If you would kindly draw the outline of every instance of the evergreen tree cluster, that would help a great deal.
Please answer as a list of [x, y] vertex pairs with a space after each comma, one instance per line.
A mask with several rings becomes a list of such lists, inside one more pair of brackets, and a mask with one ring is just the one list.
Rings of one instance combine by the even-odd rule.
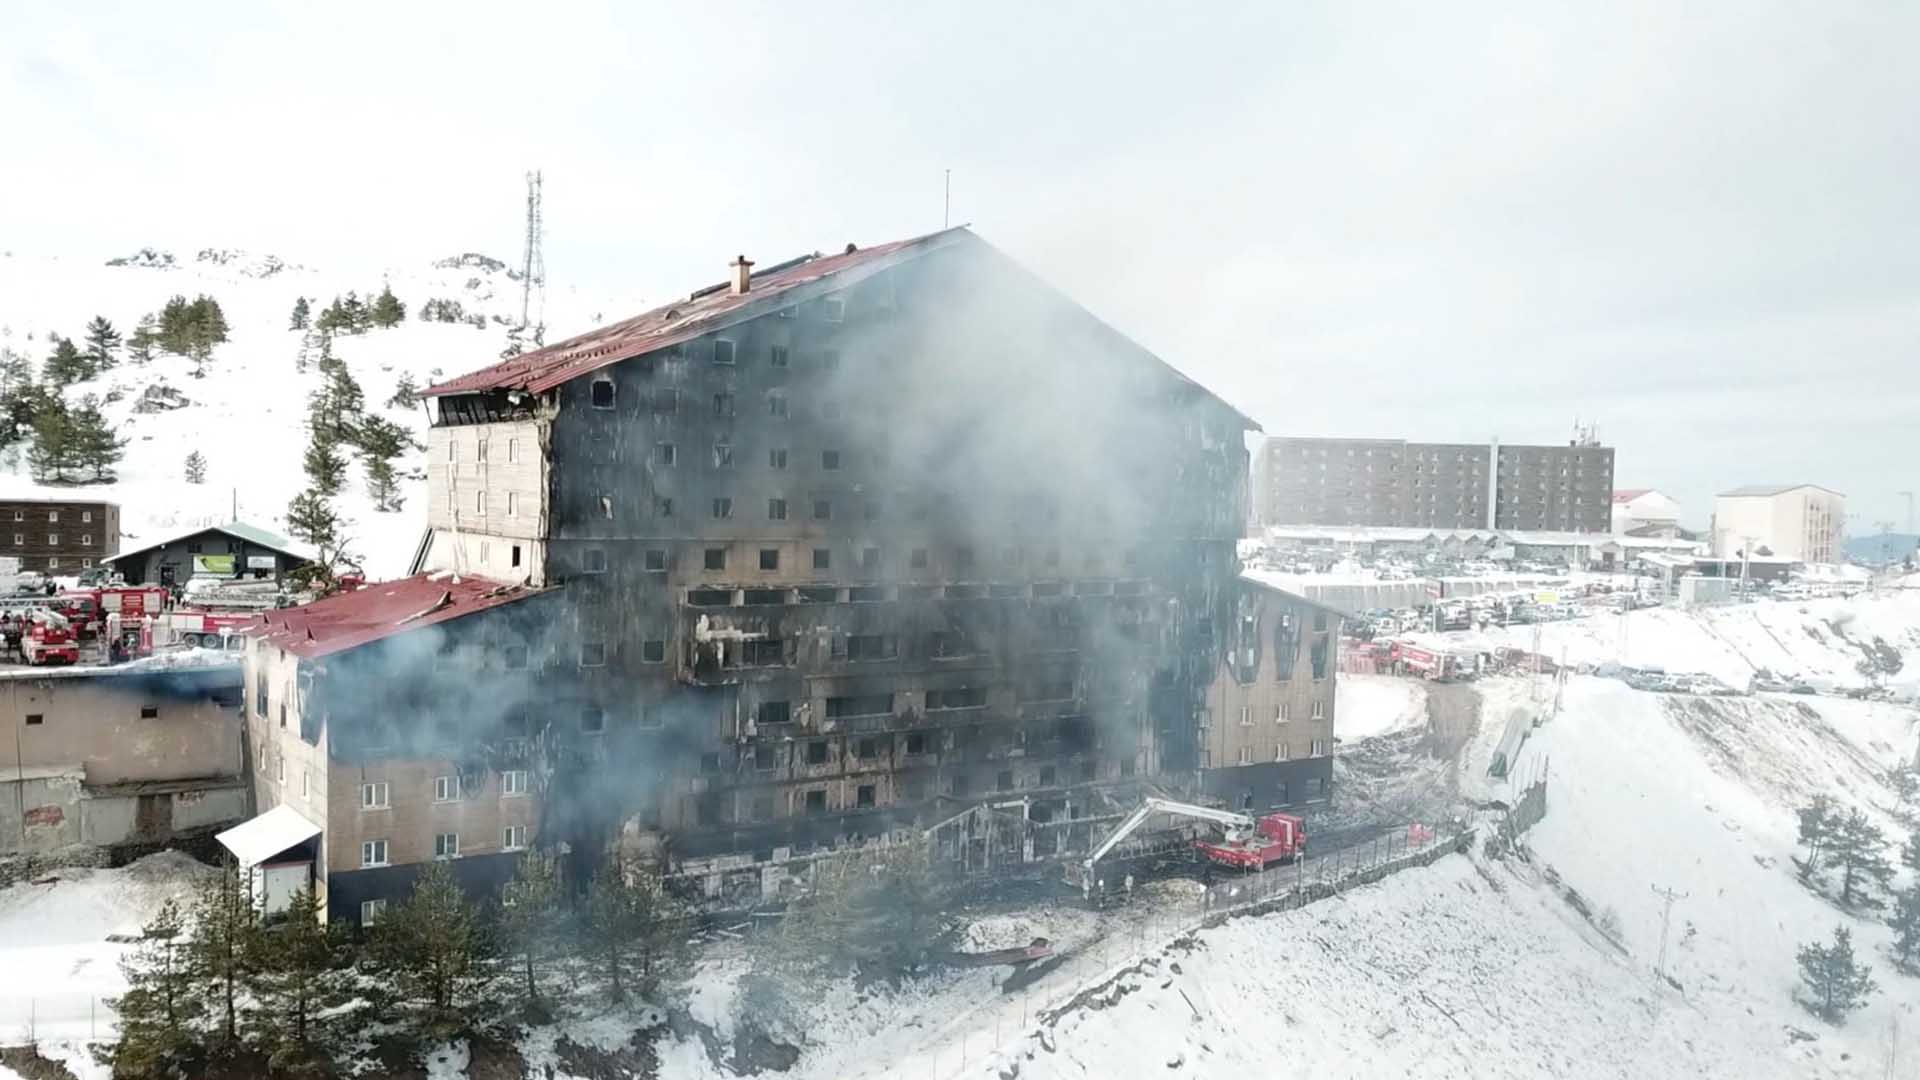
[[[370, 303], [361, 300], [356, 292], [350, 291], [343, 297], [335, 297], [331, 303], [312, 318], [312, 327], [329, 334], [358, 335], [375, 328], [390, 328], [404, 321], [407, 309], [387, 285]], [[306, 329], [309, 310], [307, 299], [302, 296], [295, 305], [290, 329]]]
[[1797, 959], [1806, 996], [1804, 1002], [1812, 1012], [1830, 1022], [1839, 1024], [1849, 1012], [1862, 1007], [1877, 988], [1868, 966], [1855, 960], [1849, 931], [1843, 926], [1836, 926], [1831, 944], [1823, 945], [1817, 941], [1804, 945], [1798, 950]]
[[28, 452], [29, 465], [36, 480], [48, 483], [111, 482], [116, 478], [112, 468], [123, 458], [128, 439], [117, 435], [100, 411], [98, 397], [88, 394], [76, 406], [56, 394], [46, 394], [39, 399], [38, 407], [31, 420], [32, 443]]
[[462, 305], [458, 300], [446, 298], [432, 298], [421, 305], [418, 315], [421, 321], [445, 323], [464, 323], [481, 328], [486, 327], [486, 319], [484, 315], [467, 313]]
[[56, 335], [49, 336], [54, 348], [45, 361], [43, 369], [46, 380], [58, 388], [94, 378], [116, 366], [122, 342], [120, 333], [102, 316], [96, 316], [86, 325], [83, 336], [84, 348], [77, 346], [72, 339]]
[[99, 1052], [118, 1078], [197, 1075], [210, 1063], [252, 1056], [278, 1075], [329, 1074], [334, 1057], [374, 1022], [435, 1040], [485, 1028], [510, 1010], [530, 1021], [552, 1019], [571, 990], [598, 1009], [602, 991], [617, 996], [645, 991], [679, 958], [673, 943], [683, 938], [683, 912], [666, 896], [657, 873], [637, 865], [611, 865], [592, 882], [586, 903], [571, 903], [554, 857], [532, 851], [524, 856], [498, 902], [475, 902], [466, 896], [446, 863], [429, 863], [405, 901], [391, 904], [372, 926], [354, 934], [344, 923], [328, 924], [311, 891], [297, 893], [285, 915], [263, 925], [240, 874], [231, 867], [203, 887], [188, 912], [170, 903], [144, 928], [138, 945], [121, 963], [129, 989], [112, 1004], [121, 1018], [121, 1040]]
[[215, 346], [228, 340], [228, 324], [218, 302], [203, 293], [191, 301], [180, 295], [173, 296], [161, 309], [152, 332], [152, 341], [167, 352], [192, 358], [196, 364], [195, 377], [204, 377], [204, 364]]
[[1817, 889], [1823, 884], [1825, 871], [1835, 871], [1839, 874], [1840, 902], [1845, 907], [1880, 907], [1883, 903], [1868, 892], [1869, 886], [1885, 887], [1895, 870], [1886, 855], [1886, 834], [1858, 809], [1842, 812], [1828, 796], [1816, 796], [1808, 806], [1798, 809], [1799, 841], [1809, 849], [1806, 859], [1794, 859], [1801, 880]]

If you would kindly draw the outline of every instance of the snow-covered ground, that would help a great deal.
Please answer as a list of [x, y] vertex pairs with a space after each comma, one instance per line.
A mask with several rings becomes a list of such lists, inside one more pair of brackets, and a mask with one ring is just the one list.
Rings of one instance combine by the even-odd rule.
[[117, 869], [72, 868], [50, 871], [36, 883], [20, 883], [0, 891], [0, 1045], [24, 1044], [31, 1035], [46, 1056], [64, 1060], [80, 1077], [107, 1075], [93, 1064], [84, 1044], [92, 1038], [109, 1036], [115, 1025], [107, 1000], [126, 988], [117, 963], [132, 945], [108, 938], [132, 938], [169, 898], [189, 906], [197, 884], [214, 871], [181, 852], [162, 852]]
[[[25, 442], [0, 451], [0, 496], [98, 498], [122, 504], [122, 551], [195, 526], [239, 519], [283, 534], [287, 501], [306, 485], [302, 468], [308, 395], [320, 384], [318, 372], [294, 370], [302, 333], [288, 329], [295, 298], [307, 296], [315, 313], [349, 289], [370, 300], [386, 281], [408, 306], [408, 319], [394, 328], [335, 338], [334, 349], [362, 386], [368, 408], [407, 426], [424, 442], [424, 408], [388, 409], [385, 404], [403, 371], [422, 386], [496, 361], [505, 340], [505, 327], [421, 322], [417, 312], [429, 298], [455, 299], [467, 313], [518, 318], [520, 286], [503, 271], [481, 265], [433, 266], [430, 260], [361, 273], [275, 266], [266, 258], [212, 252], [206, 259], [178, 258], [174, 267], [107, 266], [101, 261], [0, 254], [0, 345], [40, 362], [53, 350], [52, 334], [81, 341], [87, 320], [104, 315], [124, 337], [131, 334], [142, 315], [158, 311], [171, 296], [209, 294], [219, 302], [230, 326], [229, 341], [214, 350], [204, 378], [192, 378], [190, 360], [160, 352], [147, 364], [132, 363], [123, 350], [120, 366], [95, 380], [67, 388], [70, 401], [92, 392], [107, 401], [101, 410], [129, 442], [113, 485], [53, 486], [35, 483], [25, 465]], [[397, 513], [376, 513], [356, 461], [337, 506], [350, 521], [351, 550], [376, 578], [403, 573], [424, 528], [424, 480], [404, 481], [405, 507]], [[549, 287], [547, 310], [549, 342], [642, 309], [641, 302], [610, 301]], [[134, 412], [143, 394], [156, 385], [171, 388], [191, 403], [173, 410]], [[183, 463], [196, 450], [208, 461], [205, 484], [186, 484]], [[419, 453], [395, 463], [405, 473], [423, 466]]]
[[1334, 733], [1341, 740], [1363, 739], [1423, 725], [1426, 721], [1426, 687], [1421, 680], [1384, 675], [1342, 674], [1337, 681]]

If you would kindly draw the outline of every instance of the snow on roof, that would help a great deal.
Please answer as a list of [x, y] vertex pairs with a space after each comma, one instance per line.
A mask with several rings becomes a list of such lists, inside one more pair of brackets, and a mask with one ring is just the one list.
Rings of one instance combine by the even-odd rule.
[[209, 672], [226, 671], [238, 678], [243, 661], [239, 654], [218, 649], [194, 648], [167, 650], [121, 664], [80, 664], [54, 667], [50, 666], [0, 667], [0, 681], [59, 679], [144, 675], [183, 672]]
[[319, 835], [322, 830], [290, 806], [280, 805], [237, 826], [217, 834], [215, 839], [230, 851], [243, 867], [256, 865], [277, 854]]
[[1612, 501], [1617, 504], [1622, 504], [1630, 502], [1642, 496], [1652, 493], [1654, 489], [1617, 489], [1612, 494]]
[[1309, 597], [1297, 591], [1284, 587], [1273, 582], [1251, 574], [1243, 573], [1240, 578], [1243, 583], [1255, 586], [1263, 590], [1283, 596], [1300, 603], [1326, 612], [1344, 620], [1357, 621], [1357, 615], [1338, 607]]
[[406, 631], [470, 615], [542, 592], [524, 585], [508, 585], [482, 578], [454, 576], [443, 571], [375, 584], [296, 607], [265, 613], [247, 631], [264, 637], [268, 643], [304, 658], [316, 658], [351, 649]]
[[1844, 494], [1820, 485], [1804, 484], [1764, 484], [1743, 486], [1719, 493], [1719, 497], [1769, 497], [1806, 488], [1824, 491], [1837, 495]]
[[1275, 539], [1326, 539], [1338, 542], [1361, 544], [1381, 542], [1423, 542], [1427, 540], [1492, 541], [1537, 546], [1598, 547], [1611, 544], [1622, 548], [1677, 549], [1695, 547], [1692, 541], [1654, 537], [1638, 537], [1613, 534], [1560, 531], [1500, 529], [1496, 530], [1374, 526], [1274, 526], [1267, 529], [1268, 536]]
[[223, 524], [193, 527], [147, 543], [140, 547], [124, 551], [101, 560], [109, 563], [128, 558], [180, 540], [210, 532], [217, 532], [298, 558], [311, 561], [314, 557], [312, 552], [296, 545], [288, 539], [255, 526], [236, 521]]

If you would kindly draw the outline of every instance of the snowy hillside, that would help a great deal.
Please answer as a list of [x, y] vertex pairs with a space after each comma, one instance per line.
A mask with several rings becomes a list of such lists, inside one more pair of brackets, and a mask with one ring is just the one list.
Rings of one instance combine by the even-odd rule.
[[[96, 393], [110, 422], [129, 442], [114, 485], [52, 486], [35, 483], [25, 465], [25, 442], [0, 450], [0, 495], [104, 498], [122, 504], [122, 551], [193, 525], [229, 520], [236, 502], [240, 519], [284, 534], [287, 501], [307, 484], [301, 468], [308, 394], [319, 385], [319, 374], [294, 369], [302, 334], [288, 328], [296, 297], [307, 296], [316, 311], [350, 289], [369, 299], [386, 282], [408, 307], [408, 320], [393, 328], [334, 338], [334, 351], [363, 387], [368, 407], [424, 436], [425, 411], [384, 407], [403, 371], [420, 384], [491, 363], [505, 343], [505, 327], [490, 317], [519, 318], [520, 285], [494, 260], [454, 257], [365, 272], [319, 271], [266, 255], [207, 250], [197, 256], [142, 252], [117, 261], [36, 258], [17, 254], [0, 255], [0, 344], [41, 363], [53, 349], [52, 334], [79, 340], [88, 319], [104, 315], [124, 337], [172, 296], [208, 294], [220, 303], [230, 328], [228, 342], [215, 348], [204, 378], [193, 378], [191, 361], [159, 351], [149, 364], [132, 363], [123, 348], [120, 365], [96, 380], [67, 388], [69, 400]], [[376, 513], [357, 462], [336, 505], [349, 521], [350, 550], [376, 578], [403, 573], [424, 528], [424, 481], [408, 479], [401, 512]], [[640, 304], [597, 299], [549, 286], [546, 310], [549, 342], [638, 309]], [[422, 321], [420, 306], [435, 298], [457, 301], [466, 314], [489, 317], [487, 326]], [[184, 460], [196, 449], [207, 461], [205, 484], [190, 485], [184, 479]], [[395, 463], [405, 475], [422, 465], [416, 453]], [[144, 398], [173, 404], [175, 408], [141, 406]]]

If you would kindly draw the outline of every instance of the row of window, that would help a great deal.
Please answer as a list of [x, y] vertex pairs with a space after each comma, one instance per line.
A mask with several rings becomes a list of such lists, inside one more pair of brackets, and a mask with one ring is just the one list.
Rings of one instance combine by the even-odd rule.
[[[483, 437], [476, 440], [475, 459], [477, 463], [487, 463], [489, 459], [489, 440]], [[519, 462], [519, 438], [507, 438], [506, 443], [506, 463], [515, 463]], [[449, 435], [447, 462], [456, 463], [460, 460], [459, 455], [460, 448], [457, 433]]]
[[[376, 868], [390, 865], [389, 840], [382, 838], [361, 841], [361, 868]], [[458, 859], [462, 853], [460, 836], [457, 832], [435, 833], [434, 842], [434, 859]], [[502, 828], [500, 851], [524, 850], [528, 840], [528, 827], [524, 825], [507, 825]], [[375, 906], [370, 910], [376, 915], [384, 909], [384, 901], [371, 901]], [[368, 921], [369, 906], [362, 904], [362, 922]]]
[[[582, 550], [581, 572], [587, 574], [605, 573], [609, 567], [606, 549], [593, 547]], [[728, 570], [728, 547], [708, 547], [703, 550], [703, 571], [722, 572]], [[643, 552], [643, 567], [646, 572], [665, 573], [668, 569], [668, 549], [651, 547]], [[978, 564], [975, 549], [968, 546], [952, 548], [949, 566], [962, 570], [972, 569]], [[864, 572], [881, 570], [884, 559], [883, 549], [875, 546], [861, 548], [858, 565]], [[779, 548], [760, 548], [758, 552], [758, 568], [766, 572], [782, 568]], [[1009, 568], [1027, 565], [1026, 548], [1010, 547], [1001, 550], [1001, 563]], [[926, 569], [930, 566], [930, 548], [918, 547], [908, 551], [908, 568], [917, 570]], [[811, 554], [813, 570], [825, 570], [834, 568], [831, 548], [813, 548]], [[1047, 547], [1040, 555], [1039, 565], [1054, 569], [1061, 564], [1061, 550], [1057, 547]], [[769, 519], [787, 520], [786, 499], [769, 500]], [[1094, 551], [1084, 554], [1083, 561], [1089, 570], [1101, 570], [1104, 561], [1101, 552]], [[825, 499], [814, 501], [815, 520], [831, 519], [831, 506]], [[731, 499], [715, 499], [716, 517], [731, 517]], [[1121, 553], [1122, 566], [1131, 568], [1137, 564], [1137, 552], [1129, 547]], [[611, 517], [611, 496], [602, 496], [603, 515]]]
[[[21, 509], [14, 509], [12, 517], [13, 522], [23, 522], [27, 520], [26, 512]], [[47, 513], [47, 522], [57, 524], [60, 520], [60, 511], [50, 509]], [[82, 511], [80, 517], [81, 523], [90, 523], [94, 520], [92, 511]]]
[[[1249, 745], [1241, 745], [1237, 752], [1237, 765], [1250, 765], [1255, 763], [1255, 748]], [[1286, 742], [1275, 743], [1274, 761], [1290, 761], [1292, 747]], [[1326, 740], [1311, 740], [1308, 756], [1316, 758], [1325, 756], [1327, 752]]]
[[[455, 802], [476, 797], [477, 793], [462, 782], [458, 775], [435, 776], [432, 781], [433, 801], [437, 803]], [[378, 810], [391, 808], [389, 780], [362, 783], [360, 794], [360, 809], [365, 810]], [[501, 797], [526, 796], [530, 791], [530, 776], [527, 770], [506, 770], [501, 773]]]
[[[1273, 707], [1273, 723], [1286, 723], [1290, 721], [1290, 710], [1289, 703], [1281, 702]], [[1325, 701], [1316, 700], [1311, 703], [1310, 720], [1325, 720]], [[1256, 723], [1253, 706], [1242, 706], [1240, 712], [1240, 725], [1251, 726]]]
[[[589, 390], [589, 404], [596, 409], [611, 409], [616, 406], [617, 385], [611, 376], [602, 376], [594, 380]], [[719, 366], [739, 366], [740, 348], [734, 340], [721, 338], [712, 340], [710, 356], [712, 363]], [[770, 369], [785, 370], [791, 368], [791, 350], [787, 344], [770, 344], [765, 355], [765, 363]], [[843, 315], [843, 303], [837, 299], [821, 300], [824, 321], [835, 323], [841, 322]], [[836, 351], [826, 351], [821, 354], [821, 368], [830, 372], [838, 369], [841, 355]]]
[[[46, 542], [48, 546], [59, 546], [61, 542], [61, 534], [49, 533]], [[94, 538], [91, 534], [80, 534], [80, 545], [84, 547], [93, 546]], [[25, 546], [26, 536], [22, 533], [13, 533], [13, 544], [17, 547]]]

